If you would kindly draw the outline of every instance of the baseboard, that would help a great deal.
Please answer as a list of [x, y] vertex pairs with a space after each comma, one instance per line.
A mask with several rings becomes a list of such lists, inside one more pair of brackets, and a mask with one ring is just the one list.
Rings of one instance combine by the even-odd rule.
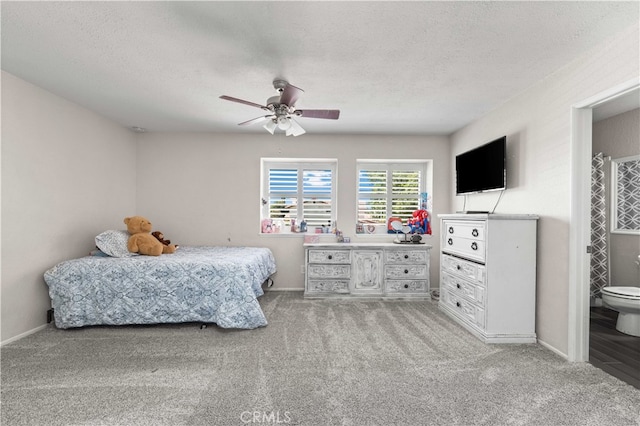
[[4, 346], [5, 345], [19, 340], [30, 335], [40, 331], [48, 327], [48, 324], [45, 324], [28, 331], [8, 339], [5, 341], [0, 342], [0, 347]]
[[568, 355], [560, 351], [556, 348], [545, 342], [539, 339], [537, 340], [538, 344], [539, 344], [552, 352], [565, 359], [566, 360], [568, 360]]

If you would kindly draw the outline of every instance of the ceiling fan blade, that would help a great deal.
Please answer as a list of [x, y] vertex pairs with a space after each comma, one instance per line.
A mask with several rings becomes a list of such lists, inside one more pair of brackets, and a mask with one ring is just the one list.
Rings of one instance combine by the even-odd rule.
[[338, 119], [340, 114], [340, 110], [295, 110], [295, 114], [299, 116], [308, 118], [331, 119]]
[[238, 125], [247, 125], [256, 123], [263, 122], [271, 118], [272, 116], [268, 115], [270, 116], [263, 116], [248, 120], [244, 122], [238, 123]]
[[244, 100], [224, 95], [223, 95], [219, 98], [226, 100], [243, 104], [247, 105], [252, 106], [266, 110], [268, 110], [269, 109], [265, 106], [259, 105], [259, 104]]
[[287, 84], [284, 88], [282, 93], [280, 97], [280, 103], [286, 105], [290, 107], [294, 106], [299, 97], [304, 93], [304, 90], [290, 84]]

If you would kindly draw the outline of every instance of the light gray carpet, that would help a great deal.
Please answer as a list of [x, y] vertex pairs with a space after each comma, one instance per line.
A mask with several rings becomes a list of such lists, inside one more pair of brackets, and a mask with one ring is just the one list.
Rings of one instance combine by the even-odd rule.
[[640, 391], [586, 363], [569, 363], [539, 345], [485, 345], [442, 314], [435, 302], [304, 300], [301, 293], [270, 292], [260, 299], [270, 325], [251, 331], [225, 331], [213, 326], [201, 330], [197, 324], [152, 326], [100, 327], [62, 331], [52, 327], [6, 346], [1, 349], [1, 425], [208, 425], [279, 424], [318, 425], [640, 425]]

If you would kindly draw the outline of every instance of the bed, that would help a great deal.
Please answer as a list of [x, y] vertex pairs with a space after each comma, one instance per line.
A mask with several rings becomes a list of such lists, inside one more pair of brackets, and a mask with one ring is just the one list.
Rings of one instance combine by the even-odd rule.
[[95, 325], [117, 325], [197, 322], [205, 324], [214, 323], [223, 328], [254, 329], [268, 324], [257, 298], [263, 294], [262, 285], [277, 271], [274, 258], [269, 248], [216, 246], [211, 247], [181, 246], [176, 253], [157, 256], [137, 256], [114, 257], [106, 255], [94, 255], [61, 262], [45, 272], [44, 277], [52, 302], [56, 327], [63, 329]]

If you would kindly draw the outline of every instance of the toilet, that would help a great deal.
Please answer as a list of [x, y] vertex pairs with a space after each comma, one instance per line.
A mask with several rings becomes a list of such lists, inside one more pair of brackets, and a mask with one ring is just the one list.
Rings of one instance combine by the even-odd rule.
[[603, 305], [619, 312], [616, 328], [619, 332], [630, 335], [640, 337], [640, 287], [626, 286], [615, 286], [611, 287], [605, 287], [601, 289]]

